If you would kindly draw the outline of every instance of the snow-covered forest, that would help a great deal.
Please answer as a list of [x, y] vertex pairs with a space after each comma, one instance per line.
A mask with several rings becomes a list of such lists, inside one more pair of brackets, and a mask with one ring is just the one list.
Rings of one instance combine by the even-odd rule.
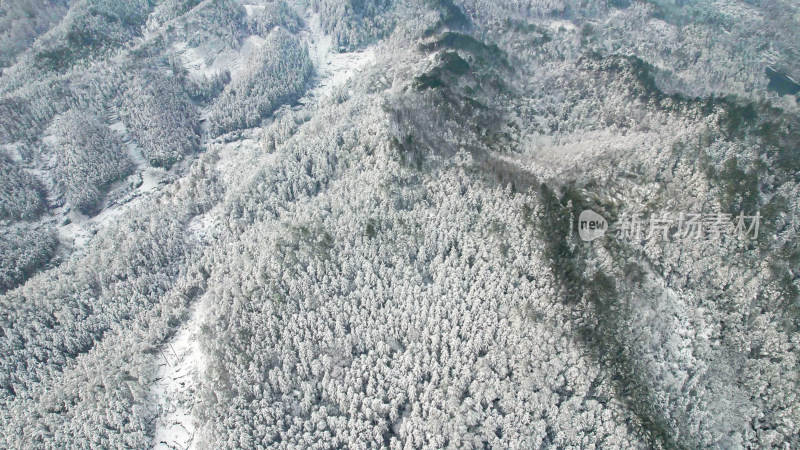
[[[784, 0], [11, 0], [0, 5], [0, 449], [110, 448], [209, 449], [291, 448], [800, 448], [800, 83], [800, 4]], [[588, 209], [615, 225], [633, 218], [723, 217], [723, 222], [702, 222], [707, 233], [608, 233], [590, 242], [580, 239], [577, 220]], [[715, 228], [758, 213], [761, 228], [748, 236], [712, 232]]]

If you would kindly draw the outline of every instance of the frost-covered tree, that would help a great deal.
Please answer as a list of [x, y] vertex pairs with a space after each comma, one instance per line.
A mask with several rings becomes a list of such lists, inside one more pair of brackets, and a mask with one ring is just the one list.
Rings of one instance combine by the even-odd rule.
[[390, 32], [394, 24], [394, 20], [390, 13], [393, 4], [392, 0], [315, 0], [310, 3], [316, 12], [320, 13], [321, 23], [324, 31], [331, 36], [337, 49], [346, 50], [353, 50], [364, 46], [376, 38]]
[[44, 189], [39, 180], [27, 172], [17, 164], [4, 155], [0, 155], [0, 219], [14, 219], [28, 220], [37, 218], [43, 211], [45, 206]]
[[70, 5], [70, 9], [58, 25], [42, 36], [33, 46], [37, 67], [62, 71], [67, 69], [80, 60], [99, 55], [125, 43], [140, 33], [152, 5], [151, 0], [136, 0], [124, 2], [118, 2], [110, 0], [79, 0]]
[[133, 167], [130, 161], [124, 144], [101, 120], [92, 114], [76, 110], [70, 110], [55, 121], [52, 128], [56, 141], [55, 147], [56, 161], [56, 180], [70, 205], [88, 215], [96, 212], [105, 190], [111, 182], [121, 179], [131, 173]]
[[0, 235], [0, 294], [17, 286], [29, 278], [51, 260], [56, 250], [57, 241], [52, 230], [46, 227], [12, 227], [1, 230]]
[[157, 70], [140, 70], [126, 84], [119, 111], [121, 118], [128, 127], [130, 133], [142, 148], [145, 156], [151, 165], [168, 167], [196, 149], [199, 142], [197, 116], [195, 108], [175, 77], [167, 75]]
[[49, 0], [41, 2], [35, 1], [26, 1], [4, 2], [0, 8], [0, 59], [0, 67], [10, 66], [14, 62], [16, 55], [28, 48], [38, 36], [45, 32], [60, 20], [67, 10], [67, 2], [60, 0]]
[[282, 28], [276, 28], [270, 34], [248, 62], [247, 67], [240, 76], [229, 84], [211, 107], [209, 120], [212, 133], [219, 134], [239, 129], [254, 127], [281, 105], [290, 103], [296, 100], [302, 95], [313, 72], [313, 66], [309, 58], [307, 50], [299, 41]]
[[260, 36], [265, 37], [277, 26], [282, 27], [291, 33], [297, 33], [304, 25], [302, 20], [292, 8], [283, 0], [267, 1], [258, 9], [254, 12], [253, 16], [248, 18], [250, 31]]

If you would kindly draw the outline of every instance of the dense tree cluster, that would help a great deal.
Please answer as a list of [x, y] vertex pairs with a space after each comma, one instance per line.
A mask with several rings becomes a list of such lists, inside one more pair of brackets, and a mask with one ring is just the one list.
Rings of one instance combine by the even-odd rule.
[[55, 121], [53, 125], [53, 133], [56, 139], [55, 149], [56, 159], [56, 180], [70, 205], [84, 213], [89, 214], [96, 212], [105, 190], [111, 182], [121, 179], [131, 173], [133, 167], [127, 155], [125, 145], [108, 127], [92, 114], [76, 110], [70, 110]]
[[302, 20], [292, 8], [283, 0], [276, 0], [263, 3], [263, 8], [256, 10], [253, 16], [249, 18], [249, 28], [252, 33], [265, 37], [277, 26], [282, 27], [291, 33], [297, 33], [304, 25]]
[[192, 48], [206, 44], [211, 36], [224, 43], [227, 48], [236, 48], [247, 35], [247, 27], [246, 12], [240, 1], [234, 0], [203, 0], [191, 9], [188, 13], [184, 15], [181, 21], [183, 29], [178, 32], [185, 33], [186, 41]]
[[[585, 167], [582, 181], [573, 181], [558, 205], [576, 216], [584, 208], [593, 208], [608, 217], [618, 217], [624, 212], [643, 216], [707, 210], [737, 213], [760, 209], [780, 233], [780, 239], [751, 244], [729, 240], [691, 240], [632, 242], [612, 240], [587, 252], [553, 245], [558, 277], [576, 286], [586, 286], [584, 294], [571, 294], [586, 305], [586, 329], [597, 352], [604, 354], [631, 394], [630, 408], [650, 422], [649, 429], [661, 445], [770, 447], [794, 440], [794, 420], [798, 413], [791, 391], [797, 389], [797, 372], [789, 368], [798, 357], [792, 349], [799, 335], [796, 317], [797, 277], [785, 271], [799, 256], [793, 243], [797, 220], [779, 212], [797, 198], [795, 159], [770, 156], [784, 154], [797, 130], [797, 113], [722, 98], [692, 99], [659, 91], [649, 66], [637, 58], [590, 55], [530, 86], [530, 104], [522, 108], [537, 126], [529, 137], [534, 143], [525, 155], [548, 165], [526, 163], [527, 168], [557, 183], [569, 174], [571, 162]], [[551, 242], [567, 240], [568, 221], [557, 222]], [[765, 380], [783, 376], [779, 389], [765, 390]], [[765, 354], [784, 355], [767, 363]], [[768, 414], [755, 405], [767, 405]]]
[[151, 0], [135, 0], [122, 2], [110, 0], [79, 0], [70, 5], [69, 10], [59, 24], [41, 37], [34, 45], [36, 63], [40, 67], [47, 69], [65, 70], [78, 61], [94, 54], [101, 53], [127, 42], [140, 33], [152, 5]]
[[194, 106], [176, 79], [156, 70], [143, 70], [138, 72], [127, 82], [119, 110], [120, 116], [135, 140], [142, 148], [145, 156], [151, 165], [168, 167], [196, 149], [199, 144], [197, 113]]
[[8, 95], [0, 98], [0, 142], [5, 143], [11, 143], [20, 140], [34, 140], [43, 127], [44, 119], [40, 116], [35, 114], [31, 111], [32, 107], [30, 100], [18, 95]]
[[304, 24], [295, 11], [283, 0], [259, 2], [248, 5], [251, 9], [250, 15], [240, 0], [169, 0], [158, 3], [149, 19], [148, 29], [157, 30], [161, 24], [167, 24], [167, 38], [176, 42], [186, 43], [190, 48], [199, 48], [210, 53], [238, 49], [246, 37], [250, 35], [266, 37], [275, 26], [280, 26], [296, 34]]
[[336, 49], [349, 50], [360, 48], [377, 38], [382, 36], [391, 31], [394, 24], [394, 19], [390, 13], [393, 5], [392, 0], [313, 0], [310, 5], [320, 14], [322, 29], [332, 37]]
[[202, 105], [207, 104], [213, 100], [222, 92], [225, 87], [231, 80], [230, 70], [224, 70], [209, 77], [205, 75], [198, 80], [194, 80], [187, 76], [180, 77], [183, 88], [192, 100]]
[[49, 262], [55, 253], [57, 242], [52, 229], [32, 227], [11, 227], [0, 230], [0, 293], [13, 288], [25, 281], [43, 266]]
[[202, 0], [162, 0], [156, 4], [148, 18], [146, 28], [150, 30], [157, 30], [166, 23], [171, 21], [183, 15], [199, 4]]
[[306, 111], [295, 111], [287, 107], [283, 107], [274, 112], [274, 122], [270, 127], [265, 127], [261, 139], [262, 148], [267, 152], [272, 152], [285, 142], [298, 131], [299, 127], [310, 119], [310, 114]]
[[32, 220], [36, 218], [43, 212], [45, 204], [44, 199], [45, 193], [40, 181], [17, 164], [4, 155], [0, 154], [0, 219]]
[[14, 62], [16, 55], [29, 47], [37, 37], [47, 31], [51, 26], [59, 21], [67, 11], [67, 2], [62, 0], [49, 0], [45, 1], [31, 0], [21, 0], [23, 1], [5, 2], [0, 6], [0, 67], [10, 66]]
[[282, 28], [275, 28], [248, 62], [247, 67], [239, 77], [228, 85], [210, 109], [210, 127], [213, 134], [220, 134], [238, 129], [254, 127], [281, 105], [293, 102], [302, 95], [313, 72], [313, 67], [306, 48], [295, 38]]
[[[466, 344], [481, 332], [457, 333], [440, 352], [432, 351], [451, 327], [494, 315], [477, 302], [462, 312], [463, 301], [448, 301], [449, 295], [471, 286], [478, 266], [488, 263], [498, 292], [492, 292], [493, 307], [504, 298], [561, 298], [544, 307], [528, 301], [525, 318], [541, 324], [562, 307], [565, 314], [552, 321], [571, 330], [584, 351], [607, 366], [610, 396], [623, 402], [633, 436], [611, 433], [613, 445], [631, 445], [638, 438], [653, 446], [773, 446], [793, 441], [796, 432], [797, 330], [794, 307], [798, 278], [784, 269], [796, 262], [796, 216], [775, 215], [781, 241], [756, 249], [733, 242], [677, 242], [666, 245], [612, 242], [589, 249], [569, 239], [570, 215], [590, 206], [613, 218], [618, 210], [647, 205], [641, 214], [705, 207], [725, 210], [762, 205], [766, 211], [783, 211], [797, 200], [796, 161], [786, 156], [797, 128], [790, 112], [718, 98], [695, 100], [660, 92], [648, 65], [638, 58], [592, 56], [550, 66], [551, 75], [524, 86], [505, 117], [514, 121], [531, 144], [498, 148], [504, 141], [483, 140], [473, 129], [488, 117], [454, 121], [440, 137], [420, 118], [382, 116], [395, 130], [374, 130], [362, 123], [358, 132], [309, 122], [297, 129], [288, 118], [274, 121], [265, 136], [281, 158], [256, 174], [248, 189], [232, 198], [230, 227], [240, 243], [231, 243], [230, 259], [212, 259], [208, 267], [226, 267], [223, 277], [238, 276], [234, 289], [213, 289], [209, 325], [222, 325], [206, 339], [209, 362], [208, 398], [217, 399], [202, 409], [204, 438], [220, 447], [287, 445], [309, 446], [313, 443], [442, 446], [470, 438], [477, 442], [533, 442], [502, 427], [492, 434], [463, 421], [473, 413], [477, 424], [500, 424], [511, 407], [502, 396], [478, 393], [489, 384], [469, 382], [474, 369], [456, 382], [447, 361], [480, 345]], [[599, 437], [562, 428], [581, 421], [561, 413], [582, 391], [569, 384], [548, 386], [557, 399], [559, 421], [545, 420], [542, 444], [591, 446]], [[529, 272], [510, 286], [496, 284], [506, 271], [503, 255], [514, 261], [537, 261], [553, 271]], [[539, 185], [537, 178], [561, 185], [572, 178], [570, 164], [586, 164], [586, 173], [560, 194], [543, 187], [537, 197], [524, 188]], [[407, 111], [434, 116], [442, 101], [428, 104], [402, 90]], [[441, 85], [421, 91], [465, 95], [470, 87], [445, 76]], [[479, 194], [483, 174], [508, 184], [510, 191]], [[414, 147], [373, 138], [395, 134], [398, 129], [413, 136]], [[752, 175], [769, 184], [764, 201], [744, 181]], [[421, 164], [407, 166], [402, 157], [409, 147], [419, 149]], [[381, 76], [410, 80], [403, 68], [380, 68]], [[405, 328], [419, 308], [436, 319]], [[517, 293], [533, 279], [549, 294]], [[475, 386], [459, 394], [437, 391], [439, 379], [444, 386]], [[543, 244], [522, 257], [514, 256], [531, 238]], [[419, 362], [394, 373], [402, 355]], [[353, 112], [340, 107], [329, 114], [356, 120]], [[408, 399], [420, 390], [429, 393], [419, 405]], [[416, 348], [410, 343], [417, 335], [431, 340]], [[486, 326], [494, 340], [505, 326]], [[361, 108], [373, 120], [387, 112]], [[415, 387], [414, 367], [424, 367]], [[459, 117], [456, 101], [447, 117]], [[472, 152], [441, 152], [461, 146]], [[454, 367], [471, 367], [467, 357]], [[493, 367], [485, 381], [501, 372]], [[456, 237], [445, 236], [452, 223]], [[527, 229], [533, 235], [510, 237]], [[422, 168], [421, 180], [410, 167]], [[337, 146], [315, 145], [317, 139]], [[263, 413], [284, 407], [278, 415]], [[770, 264], [758, 263], [767, 254]]]
[[41, 139], [45, 130], [55, 116], [72, 108], [99, 111], [107, 107], [109, 101], [120, 94], [120, 88], [124, 78], [120, 69], [116, 67], [110, 67], [102, 61], [86, 62], [86, 68], [65, 74], [39, 73], [28, 64], [28, 59], [11, 68], [0, 80], [0, 143], [11, 143], [19, 141], [29, 144], [34, 144]]

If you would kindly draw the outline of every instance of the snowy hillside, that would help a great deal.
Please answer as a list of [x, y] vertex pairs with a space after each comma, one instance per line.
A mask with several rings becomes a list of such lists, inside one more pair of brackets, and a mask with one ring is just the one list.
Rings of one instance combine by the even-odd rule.
[[328, 448], [791, 448], [800, 447], [800, 107], [800, 6], [787, 0], [581, 0], [17, 0], [0, 6], [0, 449], [131, 448], [183, 449]]

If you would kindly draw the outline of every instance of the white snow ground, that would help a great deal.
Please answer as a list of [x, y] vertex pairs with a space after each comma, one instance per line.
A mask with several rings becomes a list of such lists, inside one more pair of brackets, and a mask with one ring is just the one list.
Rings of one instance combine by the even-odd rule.
[[355, 74], [359, 72], [369, 63], [375, 61], [375, 54], [374, 47], [369, 47], [362, 51], [356, 52], [337, 52], [332, 49], [332, 40], [330, 36], [324, 34], [321, 28], [319, 13], [313, 13], [310, 9], [305, 12], [304, 19], [306, 23], [306, 29], [300, 32], [300, 38], [307, 45], [310, 57], [317, 71], [318, 82], [312, 90], [307, 94], [306, 98], [322, 97], [329, 94], [334, 87], [342, 85]]
[[[263, 44], [264, 39], [256, 35], [246, 37], [239, 50], [228, 50], [216, 55], [210, 54], [207, 49], [200, 47], [191, 48], [184, 43], [174, 44], [172, 48], [180, 58], [190, 77], [197, 81], [202, 80], [204, 76], [209, 78], [226, 70], [230, 70], [231, 80], [236, 80], [240, 74], [246, 67], [246, 63], [253, 51]], [[211, 60], [211, 64], [206, 63]]]
[[160, 352], [160, 360], [150, 393], [157, 415], [153, 448], [161, 450], [174, 449], [186, 450], [196, 448], [194, 437], [195, 427], [191, 413], [196, 390], [204, 367], [203, 358], [197, 338], [202, 320], [204, 303], [202, 298], [191, 314], [192, 318], [177, 333], [172, 340], [163, 346]]

